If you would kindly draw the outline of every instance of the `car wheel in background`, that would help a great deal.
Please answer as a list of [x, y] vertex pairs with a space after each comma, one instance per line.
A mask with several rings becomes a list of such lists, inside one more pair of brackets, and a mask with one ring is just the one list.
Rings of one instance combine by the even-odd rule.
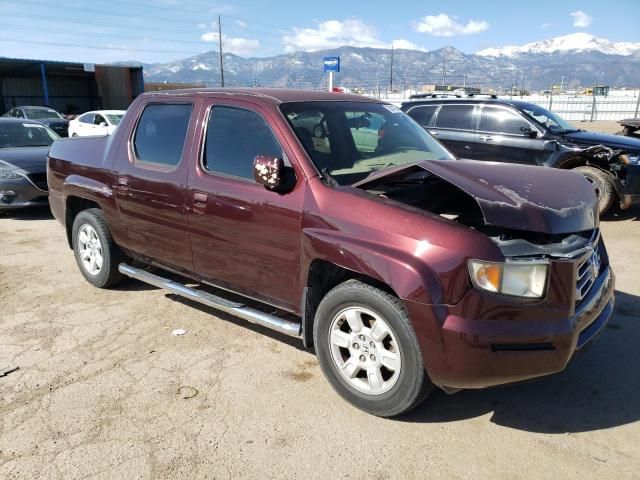
[[408, 411], [420, 403], [434, 387], [426, 373], [417, 339], [403, 302], [392, 294], [357, 280], [349, 280], [332, 289], [322, 300], [317, 310], [314, 325], [314, 344], [321, 368], [334, 389], [344, 398], [357, 407], [372, 414], [384, 417], [392, 417]]
[[599, 201], [599, 214], [602, 215], [610, 209], [615, 199], [615, 191], [612, 179], [610, 177], [607, 173], [597, 168], [589, 166], [581, 166], [573, 169], [574, 171], [583, 175], [590, 182], [594, 185]]
[[114, 285], [125, 278], [118, 270], [119, 263], [124, 260], [124, 256], [119, 248], [114, 242], [108, 229], [106, 220], [102, 211], [94, 208], [82, 211], [75, 218], [72, 228], [72, 243], [76, 260], [81, 272], [87, 281], [98, 288], [106, 288]]

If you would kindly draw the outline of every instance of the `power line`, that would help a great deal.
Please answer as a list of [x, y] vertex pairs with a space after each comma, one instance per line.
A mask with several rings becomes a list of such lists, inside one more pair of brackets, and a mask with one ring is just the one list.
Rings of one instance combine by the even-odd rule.
[[105, 46], [94, 46], [55, 42], [45, 41], [6, 39], [0, 38], [0, 42], [37, 44], [42, 45], [64, 46], [66, 47], [83, 48], [105, 50], [130, 51], [157, 53], [177, 53], [193, 55], [201, 54], [207, 52], [199, 52], [179, 50], [149, 49], [137, 48]]

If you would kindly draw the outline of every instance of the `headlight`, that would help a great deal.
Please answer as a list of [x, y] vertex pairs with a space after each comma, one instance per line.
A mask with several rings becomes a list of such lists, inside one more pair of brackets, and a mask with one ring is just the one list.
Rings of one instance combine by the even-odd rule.
[[469, 267], [470, 276], [475, 287], [491, 292], [507, 295], [531, 298], [540, 298], [544, 296], [547, 282], [548, 270], [548, 262], [509, 262], [503, 263], [487, 262], [476, 260], [469, 260]]
[[9, 180], [13, 180], [22, 178], [22, 175], [21, 175], [13, 170], [6, 169], [2, 168], [0, 168], [0, 179]]

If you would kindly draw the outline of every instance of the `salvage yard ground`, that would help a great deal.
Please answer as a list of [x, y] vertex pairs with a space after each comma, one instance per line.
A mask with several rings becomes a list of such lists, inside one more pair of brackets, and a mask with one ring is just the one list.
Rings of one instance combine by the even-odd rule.
[[[152, 287], [130, 280], [113, 290], [97, 290], [84, 281], [66, 244], [63, 230], [44, 209], [0, 216], [0, 369], [19, 366], [19, 370], [0, 378], [0, 479], [65, 478], [146, 479], [169, 478], [421, 478], [601, 478], [632, 479], [640, 476], [640, 208], [609, 216], [601, 226], [617, 278], [617, 302], [614, 317], [598, 343], [560, 374], [532, 383], [481, 391], [466, 391], [450, 396], [438, 391], [413, 412], [395, 420], [379, 419], [357, 410], [339, 398], [323, 378], [314, 355], [302, 349], [301, 343], [200, 306], [195, 306]], [[181, 336], [171, 335], [179, 327], [188, 333]]]

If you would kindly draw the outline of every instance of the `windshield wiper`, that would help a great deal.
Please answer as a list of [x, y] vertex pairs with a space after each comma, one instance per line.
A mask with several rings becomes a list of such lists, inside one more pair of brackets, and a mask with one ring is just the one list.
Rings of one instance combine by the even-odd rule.
[[330, 186], [335, 187], [339, 186], [339, 184], [336, 180], [329, 172], [327, 168], [323, 168], [320, 172], [325, 182], [326, 183]]

